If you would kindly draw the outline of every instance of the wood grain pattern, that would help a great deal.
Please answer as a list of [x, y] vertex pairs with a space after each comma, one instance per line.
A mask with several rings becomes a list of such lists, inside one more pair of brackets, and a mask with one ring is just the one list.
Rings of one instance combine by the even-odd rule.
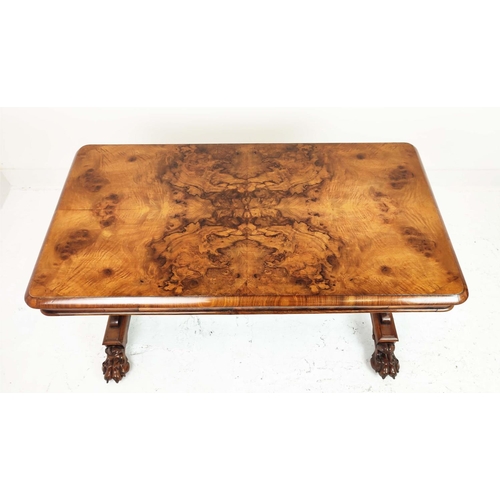
[[49, 313], [170, 312], [291, 312], [295, 310], [342, 311], [449, 309], [467, 298], [467, 288], [415, 148], [407, 143], [378, 144], [274, 144], [86, 146], [78, 151], [25, 296], [28, 304]]

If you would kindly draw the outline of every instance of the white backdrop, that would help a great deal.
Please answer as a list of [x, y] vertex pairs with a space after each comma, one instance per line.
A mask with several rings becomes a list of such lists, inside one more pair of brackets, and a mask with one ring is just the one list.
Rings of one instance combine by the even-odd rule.
[[[333, 398], [331, 393], [375, 392], [384, 393], [500, 392], [499, 284], [500, 212], [500, 109], [454, 108], [225, 108], [151, 109], [5, 108], [0, 110], [0, 159], [4, 201], [0, 214], [0, 392], [54, 392], [131, 393], [138, 392], [223, 393], [272, 392], [272, 399], [256, 400], [229, 399], [213, 410], [204, 402], [186, 411], [185, 400], [171, 398], [154, 412], [144, 411], [144, 399], [117, 411], [115, 398], [107, 412], [102, 410], [103, 400], [94, 405], [73, 406], [64, 401], [58, 413], [39, 404], [16, 420], [20, 432], [11, 433], [12, 425], [4, 425], [13, 439], [8, 463], [23, 464], [9, 473], [11, 490], [18, 491], [24, 470], [38, 471], [45, 461], [50, 467], [40, 479], [53, 478], [53, 457], [48, 462], [46, 454], [58, 432], [64, 445], [72, 435], [70, 450], [56, 457], [75, 455], [74, 437], [80, 437], [85, 459], [77, 470], [72, 459], [59, 465], [67, 480], [59, 498], [67, 498], [67, 489], [82, 478], [71, 475], [96, 463], [96, 451], [105, 447], [110, 428], [105, 419], [123, 421], [131, 434], [123, 433], [126, 445], [143, 440], [147, 420], [155, 450], [130, 456], [156, 456], [159, 428], [166, 427], [180, 436], [171, 463], [158, 462], [154, 475], [163, 479], [166, 467], [177, 471], [180, 491], [192, 482], [192, 471], [207, 471], [207, 464], [216, 464], [216, 470], [202, 476], [203, 491], [191, 498], [206, 494], [205, 483], [219, 492], [220, 474], [238, 478], [237, 497], [254, 498], [260, 491], [245, 497], [249, 471], [259, 477], [270, 473], [277, 484], [272, 497], [282, 494], [284, 484], [304, 497], [330, 491], [332, 480], [345, 475], [345, 497], [353, 496], [362, 474], [369, 485], [378, 484], [378, 469], [373, 467], [374, 449], [390, 460], [391, 475], [400, 478], [403, 497], [414, 498], [426, 494], [429, 484], [442, 484], [442, 496], [450, 493], [450, 486], [463, 494], [481, 494], [483, 499], [493, 490], [483, 478], [495, 478], [494, 460], [482, 460], [480, 479], [456, 472], [464, 465], [463, 456], [488, 457], [486, 448], [495, 445], [495, 412], [478, 410], [478, 399], [458, 405], [449, 399], [411, 400], [366, 399], [365, 407], [352, 406], [353, 400]], [[50, 318], [28, 308], [22, 298], [64, 181], [77, 148], [90, 143], [332, 142], [357, 142], [398, 141], [414, 143], [420, 153], [471, 293], [467, 302], [448, 313], [397, 314], [396, 323], [400, 339], [396, 351], [402, 369], [396, 380], [380, 378], [368, 365], [373, 348], [368, 315], [143, 316], [132, 319], [127, 350], [132, 370], [120, 384], [105, 384], [100, 369], [105, 354], [101, 344], [106, 318], [102, 316]], [[33, 414], [44, 417], [35, 436], [47, 438], [27, 469], [25, 450], [34, 448], [32, 435], [21, 448], [18, 437], [33, 429]], [[213, 454], [230, 425], [230, 443], [238, 448], [221, 453], [228, 463]], [[289, 392], [325, 392], [324, 399], [285, 399]], [[279, 434], [285, 457], [278, 459], [266, 450]], [[65, 415], [69, 407], [82, 420], [65, 418], [66, 432], [59, 431], [61, 420], [54, 415]], [[258, 443], [244, 469], [234, 457], [250, 449]], [[109, 474], [109, 451], [101, 454], [100, 474]], [[426, 479], [415, 494], [414, 470], [419, 470]], [[298, 490], [290, 477], [304, 477], [307, 470], [313, 471]], [[207, 455], [191, 452], [208, 436]], [[91, 448], [96, 430], [102, 427], [107, 434]], [[297, 446], [307, 445], [297, 470]], [[95, 494], [95, 484], [88, 482], [86, 496]], [[162, 449], [171, 449], [173, 435], [169, 435]], [[337, 449], [338, 461], [332, 466], [331, 451]], [[490, 430], [478, 439], [477, 431], [484, 426]], [[56, 426], [52, 434], [46, 432], [48, 422]], [[138, 477], [134, 460], [130, 478]], [[136, 492], [145, 494], [142, 479]], [[328, 485], [322, 486], [317, 477], [326, 478]], [[249, 442], [241, 445], [243, 434]]]
[[[496, 396], [422, 394], [334, 395], [334, 391], [413, 392], [500, 392], [499, 282], [500, 214], [498, 163], [500, 138], [498, 109], [407, 109], [264, 110], [242, 109], [143, 110], [0, 109], [0, 194], [13, 185], [0, 213], [0, 349], [0, 390], [8, 392], [107, 392], [85, 395], [1, 395], [0, 438], [2, 443], [0, 495], [8, 499], [29, 498], [45, 488], [54, 500], [95, 496], [152, 496], [164, 491], [173, 498], [298, 498], [324, 496], [386, 498], [389, 491], [411, 500], [425, 495], [494, 498], [499, 483], [491, 450], [500, 448]], [[406, 140], [418, 147], [471, 292], [468, 302], [446, 314], [398, 315], [400, 375], [396, 380], [378, 380], [368, 363], [372, 348], [369, 327], [349, 315], [334, 315], [323, 327], [319, 318], [302, 315], [237, 323], [238, 316], [226, 317], [210, 338], [211, 319], [202, 317], [200, 329], [192, 318], [145, 318], [134, 325], [129, 340], [133, 371], [121, 384], [104, 384], [99, 371], [104, 318], [48, 318], [26, 307], [22, 296], [74, 153], [85, 142], [226, 142]], [[269, 0], [248, 2], [148, 1], [129, 5], [112, 1], [62, 2], [0, 2], [0, 40], [3, 50], [0, 67], [0, 105], [33, 106], [117, 105], [180, 106], [310, 105], [357, 106], [500, 106], [496, 4], [490, 0], [457, 3], [446, 0], [351, 2], [315, 0], [302, 4]], [[273, 391], [273, 394], [171, 394], [210, 390], [217, 392]], [[156, 391], [169, 392], [161, 395], [128, 394], [126, 399], [108, 393]], [[118, 463], [125, 481], [115, 480], [109, 459]], [[391, 472], [383, 476], [375, 465], [384, 459]], [[276, 393], [281, 391], [325, 391], [322, 395]]]

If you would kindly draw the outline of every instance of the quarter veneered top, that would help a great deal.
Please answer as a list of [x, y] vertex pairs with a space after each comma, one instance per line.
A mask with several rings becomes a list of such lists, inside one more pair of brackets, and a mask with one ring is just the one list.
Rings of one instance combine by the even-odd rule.
[[32, 277], [26, 299], [30, 306], [48, 310], [129, 311], [187, 309], [239, 308], [324, 307], [330, 310], [381, 307], [398, 308], [446, 308], [466, 300], [467, 288], [414, 146], [402, 143], [377, 144], [277, 144], [84, 146], [76, 155]]

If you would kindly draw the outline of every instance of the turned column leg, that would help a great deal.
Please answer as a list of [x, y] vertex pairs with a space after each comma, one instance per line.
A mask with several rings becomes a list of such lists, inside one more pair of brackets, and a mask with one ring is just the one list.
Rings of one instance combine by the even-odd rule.
[[371, 317], [373, 328], [373, 337], [375, 344], [375, 350], [371, 358], [371, 365], [374, 370], [379, 373], [383, 380], [388, 375], [394, 379], [399, 371], [399, 362], [394, 354], [395, 344], [398, 340], [397, 334], [392, 313], [371, 313]]
[[125, 316], [109, 316], [109, 317], [102, 345], [106, 346], [107, 359], [102, 363], [102, 369], [106, 382], [112, 379], [117, 383], [124, 377], [129, 370], [130, 366], [125, 353], [125, 349], [127, 341], [127, 337], [130, 320], [130, 315]]

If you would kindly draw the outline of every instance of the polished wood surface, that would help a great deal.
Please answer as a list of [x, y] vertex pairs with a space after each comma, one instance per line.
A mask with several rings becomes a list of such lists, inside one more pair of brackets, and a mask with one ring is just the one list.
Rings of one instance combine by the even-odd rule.
[[402, 142], [377, 144], [275, 144], [86, 146], [78, 150], [27, 291], [26, 302], [48, 314], [69, 313], [125, 313], [324, 312], [426, 310], [448, 309], [467, 299], [467, 288], [415, 148]]

